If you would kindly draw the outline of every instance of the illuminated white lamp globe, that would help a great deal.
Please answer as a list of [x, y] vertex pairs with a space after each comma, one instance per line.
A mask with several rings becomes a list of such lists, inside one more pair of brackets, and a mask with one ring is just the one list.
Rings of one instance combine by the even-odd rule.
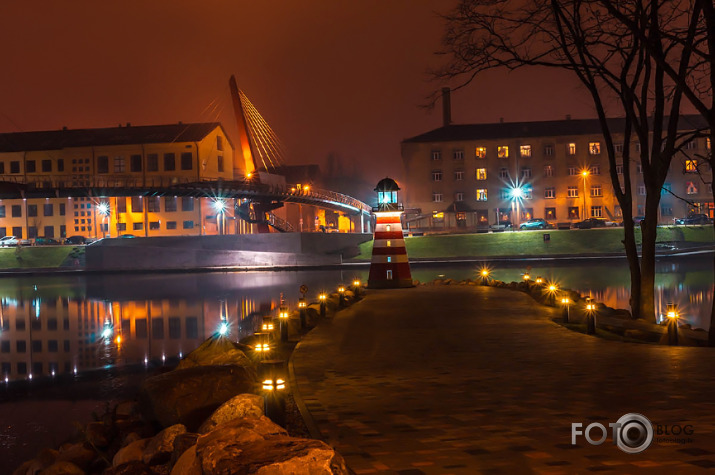
[[524, 197], [524, 193], [522, 188], [520, 187], [515, 187], [511, 189], [511, 194], [512, 198], [517, 199], [523, 198]]
[[97, 209], [100, 214], [105, 216], [109, 214], [109, 204], [105, 202], [100, 202], [97, 207]]
[[228, 333], [228, 325], [226, 322], [222, 322], [220, 325], [219, 330], [219, 334], [223, 336], [227, 335]]
[[226, 203], [222, 200], [216, 200], [213, 202], [213, 206], [216, 211], [216, 212], [220, 213], [224, 212], [226, 208]]

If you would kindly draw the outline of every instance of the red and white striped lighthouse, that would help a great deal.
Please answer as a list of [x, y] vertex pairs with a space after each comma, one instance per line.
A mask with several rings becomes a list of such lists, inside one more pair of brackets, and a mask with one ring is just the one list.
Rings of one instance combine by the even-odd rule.
[[376, 219], [372, 257], [368, 282], [368, 288], [397, 288], [412, 287], [413, 283], [401, 225], [401, 215], [404, 208], [399, 204], [397, 193], [400, 189], [396, 182], [389, 178], [384, 178], [378, 184], [374, 191], [378, 192], [378, 206], [372, 209]]

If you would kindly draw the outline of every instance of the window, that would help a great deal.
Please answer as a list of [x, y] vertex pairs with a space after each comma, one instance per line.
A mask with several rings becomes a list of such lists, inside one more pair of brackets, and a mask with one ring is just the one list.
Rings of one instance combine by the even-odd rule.
[[175, 221], [167, 221], [166, 225], [166, 229], [169, 230], [173, 230], [177, 229], [177, 222]]
[[640, 142], [635, 142], [634, 144], [634, 148], [636, 152], [640, 152], [641, 150], [641, 146]]
[[12, 235], [17, 236], [15, 237], [21, 238], [22, 236], [23, 228], [20, 226], [13, 226], [12, 229]]
[[578, 192], [578, 188], [574, 186], [569, 186], [567, 189], [567, 196], [570, 198], [576, 198], [579, 196]]
[[520, 148], [520, 155], [522, 158], [526, 158], [531, 157], [531, 145], [521, 145]]
[[458, 170], [454, 172], [454, 178], [456, 181], [460, 181], [464, 179], [464, 171], [462, 170]]
[[574, 143], [568, 143], [567, 146], [567, 155], [572, 156], [574, 156], [576, 153], [576, 144]]
[[706, 138], [706, 149], [709, 150], [711, 149], [711, 143], [710, 138]]
[[193, 154], [190, 152], [186, 152], [181, 154], [181, 170], [192, 170]]
[[476, 147], [475, 152], [475, 158], [480, 159], [485, 159], [486, 157], [487, 151], [486, 147]]
[[544, 168], [544, 173], [545, 177], [552, 177], [553, 175], [553, 166], [551, 165], [545, 165]]
[[126, 223], [117, 223], [117, 231], [126, 231]]
[[109, 173], [109, 158], [106, 156], [101, 156], [97, 157], [97, 173], [100, 174], [105, 174]]
[[218, 172], [224, 172], [224, 165], [223, 156], [219, 155], [218, 157], [217, 155], [217, 166]]
[[27, 346], [26, 341], [21, 340], [17, 340], [19, 341], [16, 341], [16, 351], [19, 353], [25, 353], [27, 349]]
[[42, 172], [51, 172], [52, 170], [52, 161], [50, 160], [42, 160], [41, 165]]
[[695, 140], [690, 140], [692, 141], [688, 141], [685, 145], [685, 149], [688, 150], [692, 150], [696, 148], [696, 144]]
[[601, 197], [602, 195], [602, 189], [601, 185], [595, 185], [591, 187], [591, 192], [590, 196], [593, 197]]
[[696, 159], [686, 159], [685, 162], [685, 173], [696, 173], [698, 170], [698, 164]]
[[512, 198], [513, 198], [511, 189], [507, 188], [502, 188], [500, 191], [500, 199], [503, 200], [508, 200]]
[[638, 195], [643, 196], [647, 195], [646, 194], [646, 189], [645, 185], [638, 185], [638, 190], [637, 188], [638, 194]]
[[687, 182], [686, 185], [686, 191], [688, 195], [698, 194], [698, 189], [694, 182]]
[[189, 197], [182, 197], [182, 211], [186, 212], [187, 211], [193, 211], [194, 209], [194, 205], [193, 198]]
[[487, 169], [485, 168], [480, 168], [476, 170], [476, 180], [486, 180], [487, 178]]
[[476, 192], [476, 201], [487, 201], [487, 189], [477, 189]]
[[463, 160], [464, 156], [464, 154], [462, 150], [457, 150], [453, 152], [453, 159], [456, 160]]
[[636, 170], [638, 174], [643, 174], [643, 169], [642, 164], [638, 163], [636, 166]]
[[432, 173], [432, 181], [433, 181], [437, 182], [442, 180], [442, 174], [441, 170], [433, 170]]
[[135, 154], [130, 156], [130, 171], [133, 172], [141, 172], [142, 170], [142, 159], [141, 155], [140, 155]]
[[616, 153], [622, 154], [623, 152], [624, 147], [622, 143], [618, 144], [615, 144], [614, 147]]
[[521, 170], [521, 177], [525, 179], [526, 178], [531, 178], [532, 174], [532, 172], [531, 168], [527, 167], [522, 167]]
[[545, 207], [545, 219], [550, 220], [556, 219], [556, 208], [551, 207], [547, 207], [546, 209]]
[[622, 175], [623, 173], [623, 165], [621, 164], [617, 164], [616, 167], [616, 171], [618, 175]]
[[6, 206], [4, 205], [0, 205], [0, 218], [5, 218], [6, 216]]
[[444, 217], [444, 212], [433, 211], [432, 216], [433, 220], [437, 221], [442, 222], [442, 221]]
[[164, 197], [164, 207], [166, 212], [176, 212], [177, 210], [177, 197], [173, 197], [168, 196]]
[[553, 145], [545, 145], [544, 148], [544, 156], [553, 156], [554, 149]]
[[190, 220], [186, 221], [183, 221], [183, 229], [193, 229], [194, 226], [194, 222]]
[[136, 197], [131, 197], [131, 212], [134, 213], [138, 213], [143, 211], [142, 201], [141, 197], [134, 196]]
[[661, 215], [664, 216], [672, 216], [673, 214], [673, 212], [672, 207], [665, 205], [661, 205]]
[[600, 155], [601, 151], [601, 149], [600, 142], [589, 142], [589, 154], [592, 155]]
[[621, 217], [623, 216], [622, 211], [622, 209], [619, 204], [614, 207], [614, 213], [616, 217]]
[[508, 168], [500, 168], [499, 173], [499, 178], [509, 178], [509, 173], [507, 169]]
[[661, 196], [669, 194], [672, 194], [672, 184], [670, 183], [665, 183], [662, 185], [661, 192]]
[[432, 201], [435, 202], [442, 202], [443, 200], [443, 194], [441, 193], [437, 193], [433, 192], [432, 195]]
[[150, 212], [160, 212], [160, 198], [158, 197], [148, 197], [147, 200], [147, 211]]
[[441, 152], [436, 150], [433, 150], [431, 153], [432, 160], [441, 160]]
[[37, 217], [38, 213], [37, 205], [33, 205], [35, 204], [31, 205], [28, 205], [27, 208], [27, 213], [28, 217]]
[[115, 157], [114, 158], [114, 173], [124, 173], [126, 170], [125, 157], [123, 156], [117, 156]]
[[497, 151], [497, 157], [500, 158], [508, 158], [509, 154], [509, 150], [508, 146], [498, 146]]
[[533, 189], [530, 187], [524, 187], [522, 190], [523, 195], [523, 199], [533, 199]]
[[464, 193], [462, 192], [456, 192], [455, 195], [455, 201], [459, 202], [463, 202], [464, 200]]
[[157, 222], [150, 222], [149, 225], [149, 229], [152, 230], [159, 230], [160, 228], [160, 222], [156, 221]]
[[116, 199], [117, 207], [117, 213], [126, 213], [127, 209], [126, 204], [126, 198], [124, 197], [119, 197]]
[[568, 210], [568, 219], [579, 219], [579, 207], [569, 207]]
[[[12, 217], [22, 217], [21, 205], [12, 205], [11, 208], [11, 213]], [[20, 237], [19, 234], [18, 237]]]
[[65, 216], [66, 212], [66, 206], [64, 203], [60, 203], [59, 206], [59, 215], [61, 216]]
[[133, 223], [133, 230], [135, 231], [139, 231], [144, 229], [144, 223], [142, 222], [137, 222]]
[[10, 164], [10, 173], [15, 173], [13, 174], [20, 173], [20, 162], [18, 161], [11, 161]]
[[219, 135], [217, 135], [217, 149], [218, 151], [222, 151], [224, 150], [223, 145], [223, 137]]
[[36, 162], [33, 160], [30, 160], [26, 161], [26, 169], [25, 167], [26, 173], [35, 173], [36, 171]]
[[600, 166], [598, 165], [594, 165], [590, 167], [590, 174], [593, 175], [600, 175]]
[[568, 175], [570, 176], [574, 176], [579, 175], [578, 171], [576, 167], [569, 167], [568, 170]]
[[4, 174], [5, 172], [5, 164], [4, 162], [0, 162], [0, 174]]
[[165, 153], [164, 156], [164, 170], [167, 171], [174, 171], [176, 168], [175, 158], [175, 154], [173, 153]]
[[54, 214], [53, 204], [44, 204], [43, 207], [43, 215], [47, 217], [55, 215]]
[[602, 217], [602, 207], [600, 206], [591, 206], [591, 217], [599, 218]]
[[555, 188], [551, 187], [549, 188], [545, 188], [544, 193], [544, 198], [547, 199], [554, 199], [555, 197]]
[[147, 161], [146, 170], [149, 172], [154, 172], [158, 171], [158, 154], [154, 153], [151, 153], [147, 155]]

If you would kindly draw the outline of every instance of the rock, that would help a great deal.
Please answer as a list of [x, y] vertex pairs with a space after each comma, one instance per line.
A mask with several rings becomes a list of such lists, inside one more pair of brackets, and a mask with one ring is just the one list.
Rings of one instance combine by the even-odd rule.
[[140, 461], [134, 461], [121, 465], [117, 467], [113, 467], [109, 468], [103, 472], [103, 475], [156, 475], [152, 468]]
[[175, 424], [183, 424], [191, 431], [196, 431], [203, 421], [219, 406], [237, 394], [250, 392], [255, 389], [257, 382], [255, 371], [240, 366], [226, 365], [224, 366], [201, 366], [173, 371], [147, 379], [141, 388], [139, 398], [141, 411], [148, 421], [157, 421], [166, 428]]
[[108, 446], [111, 440], [110, 431], [108, 427], [103, 422], [89, 422], [85, 428], [85, 435], [88, 442], [94, 446], [99, 448], [103, 448]]
[[635, 329], [627, 329], [623, 332], [624, 337], [640, 340], [646, 340], [649, 338], [648, 337], [647, 333], [641, 330]]
[[68, 444], [61, 446], [56, 459], [56, 462], [71, 462], [83, 470], [87, 471], [98, 454], [89, 446], [85, 443], [76, 443], [74, 444]]
[[219, 336], [212, 336], [181, 360], [176, 369], [184, 369], [197, 366], [230, 365], [247, 366], [252, 368], [253, 364], [242, 350], [241, 346], [231, 341], [227, 338]]
[[40, 462], [34, 459], [25, 462], [12, 472], [12, 475], [34, 475], [44, 468]]
[[281, 474], [285, 473], [313, 475], [318, 474], [349, 474], [348, 470], [342, 457], [326, 444], [316, 440], [283, 437], [257, 441], [251, 444], [240, 447], [233, 446], [225, 447], [221, 450], [201, 450], [197, 443], [197, 454], [200, 461], [203, 474], [244, 473], [267, 474]]
[[262, 397], [254, 394], [240, 394], [222, 405], [208, 418], [204, 422], [198, 430], [198, 434], [204, 434], [210, 432], [217, 426], [238, 418], [251, 417], [259, 417], [264, 415], [264, 401]]
[[181, 424], [176, 424], [161, 431], [148, 442], [143, 454], [143, 462], [149, 465], [158, 465], [169, 461], [174, 450], [174, 440], [177, 436], [186, 432], [186, 427]]
[[143, 461], [143, 453], [151, 439], [145, 438], [133, 442], [120, 449], [115, 455], [112, 461], [112, 466], [115, 467], [134, 461]]
[[122, 420], [129, 419], [138, 413], [137, 403], [133, 401], [124, 401], [117, 405], [114, 412], [115, 420]]
[[85, 475], [85, 471], [76, 465], [70, 462], [64, 461], [60, 461], [51, 465], [45, 469], [40, 472], [39, 475]]
[[47, 467], [55, 463], [59, 452], [56, 450], [45, 448], [39, 451], [35, 458], [37, 460], [45, 467]]
[[196, 446], [192, 446], [182, 454], [174, 465], [171, 471], [171, 475], [193, 475], [202, 473], [201, 465], [197, 456]]
[[170, 464], [172, 466], [176, 463], [183, 453], [195, 445], [198, 439], [199, 435], [198, 433], [191, 433], [187, 432], [182, 434], [177, 435], [174, 441], [172, 454]]

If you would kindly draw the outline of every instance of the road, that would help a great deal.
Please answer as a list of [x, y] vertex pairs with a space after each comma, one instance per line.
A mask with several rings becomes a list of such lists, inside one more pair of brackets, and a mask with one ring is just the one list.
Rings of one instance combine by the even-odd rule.
[[[615, 473], [692, 473], [715, 467], [715, 354], [711, 348], [670, 347], [609, 341], [568, 330], [551, 320], [559, 316], [559, 310], [541, 306], [525, 294], [505, 289], [475, 286], [428, 286], [411, 289], [371, 291], [365, 299], [318, 326], [296, 348], [293, 359], [297, 391], [309, 411], [322, 439], [339, 450], [355, 473], [441, 474], [446, 473], [587, 473], [606, 470]], [[613, 444], [610, 435], [604, 444], [593, 447], [581, 436], [571, 445], [572, 423], [600, 423], [607, 426], [629, 412], [644, 414], [655, 425], [693, 429], [686, 443], [669, 442], [658, 434], [648, 449], [638, 454], [626, 454]], [[590, 438], [599, 439], [601, 432], [594, 428]]]

